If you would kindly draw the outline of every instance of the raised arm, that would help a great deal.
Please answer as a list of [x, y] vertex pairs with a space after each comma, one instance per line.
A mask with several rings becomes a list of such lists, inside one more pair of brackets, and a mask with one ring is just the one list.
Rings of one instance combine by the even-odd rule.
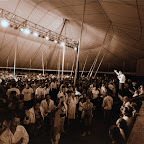
[[118, 75], [120, 74], [116, 71], [118, 70], [114, 70], [114, 72]]

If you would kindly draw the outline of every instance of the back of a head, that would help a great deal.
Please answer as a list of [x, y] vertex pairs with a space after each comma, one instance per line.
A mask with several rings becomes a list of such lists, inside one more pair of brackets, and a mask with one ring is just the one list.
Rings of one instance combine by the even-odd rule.
[[12, 87], [16, 87], [16, 82], [13, 82], [12, 85]]
[[124, 141], [121, 134], [120, 135], [120, 131], [118, 127], [114, 125], [112, 125], [109, 129], [109, 135], [111, 139], [113, 142], [113, 143], [118, 144], [123, 144], [124, 142]]
[[118, 121], [118, 125], [119, 123], [120, 128], [124, 129], [127, 128], [127, 123], [123, 118], [119, 118]]
[[125, 107], [124, 115], [128, 117], [132, 117], [132, 113], [133, 111], [132, 107]]

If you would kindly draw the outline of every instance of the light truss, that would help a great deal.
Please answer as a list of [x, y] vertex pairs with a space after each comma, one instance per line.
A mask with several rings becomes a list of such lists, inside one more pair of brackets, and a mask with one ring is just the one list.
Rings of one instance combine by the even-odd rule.
[[36, 24], [30, 21], [23, 18], [12, 13], [0, 8], [0, 17], [6, 19], [9, 23], [9, 25], [10, 27], [18, 30], [23, 31], [23, 29], [29, 29], [31, 34], [35, 33], [39, 34], [37, 35], [42, 38], [46, 38], [46, 40], [53, 41], [54, 43], [56, 40], [58, 44], [59, 42], [59, 44], [63, 42], [63, 44], [64, 42], [66, 47], [69, 47], [74, 49], [78, 47], [79, 43], [79, 42], [69, 38], [57, 33], [46, 28]]

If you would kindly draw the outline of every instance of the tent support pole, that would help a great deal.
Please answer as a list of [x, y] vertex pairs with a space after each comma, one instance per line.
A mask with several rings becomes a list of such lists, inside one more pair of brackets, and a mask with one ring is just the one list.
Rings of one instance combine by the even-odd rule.
[[81, 26], [81, 32], [79, 41], [78, 50], [77, 56], [76, 67], [75, 72], [74, 83], [74, 87], [76, 85], [77, 73], [79, 62], [79, 56], [81, 43], [82, 37], [83, 28], [84, 18], [85, 12], [86, 0], [84, 2], [83, 16]]
[[82, 78], [83, 74], [87, 61], [88, 55], [87, 55], [83, 68], [81, 75]]

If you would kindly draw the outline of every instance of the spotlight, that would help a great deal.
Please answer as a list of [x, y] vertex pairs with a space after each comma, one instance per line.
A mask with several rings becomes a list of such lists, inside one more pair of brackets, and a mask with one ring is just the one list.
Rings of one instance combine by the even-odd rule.
[[43, 38], [45, 38], [44, 34], [42, 37]]
[[1, 22], [2, 27], [8, 27], [9, 26], [9, 22], [6, 20], [4, 18]]
[[17, 30], [19, 27], [19, 25], [18, 25], [13, 28]]
[[77, 48], [77, 47], [75, 47], [74, 49], [76, 52]]
[[12, 23], [11, 25], [10, 23], [10, 27], [13, 27]]
[[23, 28], [19, 28], [21, 29], [19, 30], [23, 32], [25, 30]]
[[35, 32], [32, 34], [37, 37], [39, 35], [37, 34], [39, 33]]
[[63, 42], [61, 42], [61, 46], [65, 46], [65, 43]]
[[54, 43], [57, 43], [57, 40], [54, 40]]
[[24, 33], [27, 35], [31, 34], [30, 33], [30, 31], [27, 27], [25, 30], [24, 28]]
[[49, 37], [47, 35], [46, 40], [49, 40]]

